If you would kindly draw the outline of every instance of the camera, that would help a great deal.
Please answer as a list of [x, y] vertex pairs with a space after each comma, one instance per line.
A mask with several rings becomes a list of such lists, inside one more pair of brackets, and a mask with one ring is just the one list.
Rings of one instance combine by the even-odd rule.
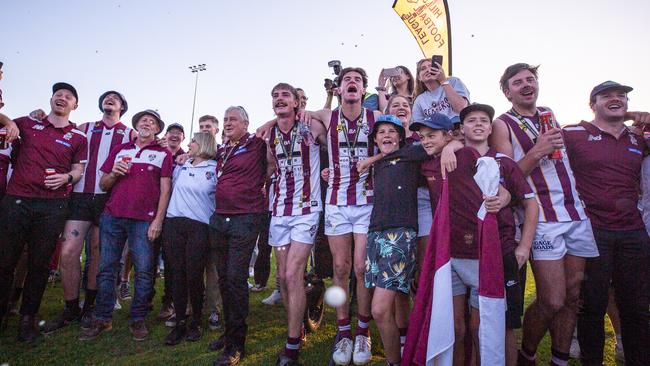
[[339, 60], [333, 60], [328, 62], [328, 66], [333, 68], [333, 70], [334, 74], [338, 76], [342, 70], [341, 63]]

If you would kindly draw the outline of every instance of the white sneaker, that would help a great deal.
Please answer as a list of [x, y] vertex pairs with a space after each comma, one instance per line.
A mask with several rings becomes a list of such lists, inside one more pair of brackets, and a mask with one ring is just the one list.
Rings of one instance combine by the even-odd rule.
[[580, 348], [579, 343], [576, 337], [573, 337], [571, 343], [569, 353], [570, 358], [577, 359], [581, 358], [580, 357]]
[[332, 355], [333, 362], [337, 365], [348, 365], [352, 357], [352, 340], [348, 338], [341, 338], [334, 348], [334, 351]]
[[122, 307], [118, 299], [116, 297], [115, 301], [114, 310], [121, 310], [122, 308]]
[[370, 362], [371, 358], [371, 342], [370, 338], [362, 335], [357, 335], [355, 338], [354, 348], [353, 355], [353, 361], [354, 365], [365, 365]]
[[281, 291], [275, 290], [271, 293], [271, 295], [264, 299], [262, 301], [263, 304], [272, 306], [277, 304], [277, 303], [282, 301], [282, 296], [280, 292]]

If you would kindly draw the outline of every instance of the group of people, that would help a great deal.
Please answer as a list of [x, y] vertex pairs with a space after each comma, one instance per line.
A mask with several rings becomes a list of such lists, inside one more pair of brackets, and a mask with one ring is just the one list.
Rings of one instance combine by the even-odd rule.
[[[148, 109], [134, 114], [130, 128], [120, 120], [129, 107], [123, 94], [109, 90], [98, 98], [102, 119], [76, 126], [68, 119], [80, 100], [73, 85], [55, 83], [49, 111], [12, 120], [0, 113], [3, 128], [0, 172], [13, 171], [0, 183], [0, 319], [7, 317], [17, 263], [26, 247], [27, 275], [23, 284], [19, 340], [30, 342], [80, 319], [82, 341], [91, 341], [110, 329], [124, 251], [136, 270], [129, 328], [135, 340], [147, 339], [146, 317], [153, 307], [156, 259], [161, 252], [165, 266], [165, 319], [173, 318], [173, 328], [164, 340], [167, 346], [200, 339], [203, 311], [212, 286], [220, 294], [225, 332], [208, 346], [221, 351], [214, 365], [235, 365], [244, 357], [247, 332], [249, 263], [260, 234], [266, 232], [277, 262], [278, 285], [287, 315], [287, 338], [275, 364], [298, 365], [306, 300], [303, 275], [321, 224], [332, 254], [333, 284], [349, 291], [351, 272], [356, 278], [356, 326], [353, 334], [348, 304], [336, 308], [338, 338], [331, 357], [335, 365], [368, 364], [371, 358], [370, 322], [377, 323], [388, 365], [420, 364], [433, 356], [420, 353], [436, 329], [433, 313], [453, 320], [453, 363], [524, 365], [534, 365], [539, 343], [548, 330], [551, 335], [551, 365], [567, 365], [575, 326], [583, 365], [603, 364], [604, 320], [611, 288], [619, 311], [626, 365], [650, 365], [650, 243], [642, 215], [650, 212], [650, 172], [643, 170], [649, 151], [643, 127], [650, 122], [650, 113], [628, 111], [629, 86], [609, 81], [596, 85], [588, 96], [594, 119], [561, 128], [550, 108], [538, 106], [538, 68], [521, 62], [507, 67], [500, 80], [501, 90], [513, 107], [497, 117], [491, 105], [470, 103], [469, 91], [460, 79], [446, 76], [440, 64], [425, 58], [417, 63], [415, 77], [403, 65], [396, 76], [379, 75], [377, 94], [367, 95], [368, 79], [363, 68], [342, 68], [322, 110], [307, 111], [304, 90], [279, 82], [269, 93], [276, 118], [249, 132], [249, 116], [242, 106], [229, 107], [224, 114], [222, 144], [217, 146], [218, 119], [209, 115], [200, 118], [200, 132], [191, 137], [187, 153], [180, 147], [185, 135], [181, 124], [166, 125], [157, 111]], [[59, 242], [65, 306], [61, 316], [39, 327], [36, 318], [47, 281], [48, 262]], [[449, 257], [448, 294], [452, 308], [430, 306], [432, 289], [440, 293], [439, 277], [430, 264], [445, 253]], [[504, 333], [483, 334], [486, 294], [506, 300], [497, 311]], [[537, 296], [523, 313], [526, 263], [532, 266]], [[85, 243], [88, 267], [83, 308], [79, 303], [80, 255]], [[524, 328], [519, 350], [514, 330]], [[330, 108], [335, 95], [340, 106]]]

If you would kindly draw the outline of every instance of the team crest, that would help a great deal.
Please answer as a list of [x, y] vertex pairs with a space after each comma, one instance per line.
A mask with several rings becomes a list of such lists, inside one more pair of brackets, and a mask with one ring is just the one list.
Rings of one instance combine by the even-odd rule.
[[361, 126], [361, 128], [364, 134], [369, 134], [369, 127], [367, 123], [362, 123]]
[[34, 124], [36, 125], [32, 126], [33, 129], [38, 130], [42, 130], [46, 127], [44, 125], [38, 124]]
[[121, 129], [117, 129], [116, 132], [116, 133], [120, 135], [124, 135], [125, 133], [125, 131]]
[[70, 140], [73, 136], [74, 135], [70, 132], [67, 133], [62, 137], [66, 140]]
[[635, 136], [631, 134], [629, 134], [630, 141], [633, 145], [637, 146], [638, 144], [637, 140]]
[[210, 180], [214, 179], [215, 175], [215, 173], [210, 171], [205, 173], [206, 180]]

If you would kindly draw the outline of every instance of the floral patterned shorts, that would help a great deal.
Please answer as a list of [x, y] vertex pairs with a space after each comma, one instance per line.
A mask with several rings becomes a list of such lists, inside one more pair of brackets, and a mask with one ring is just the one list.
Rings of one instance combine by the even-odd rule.
[[365, 272], [365, 287], [368, 288], [378, 287], [393, 291], [397, 291], [408, 294], [410, 289], [410, 284], [416, 268], [416, 250], [417, 232], [411, 228], [400, 227], [398, 228], [392, 228], [381, 231], [369, 231], [366, 251]]

